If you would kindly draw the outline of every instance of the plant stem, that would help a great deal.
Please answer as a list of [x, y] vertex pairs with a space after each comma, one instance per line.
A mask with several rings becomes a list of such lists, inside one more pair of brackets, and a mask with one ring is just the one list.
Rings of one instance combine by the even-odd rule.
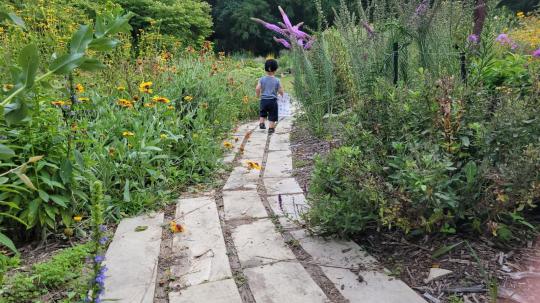
[[[15, 97], [24, 91], [27, 88], [24, 86], [22, 87], [21, 87], [15, 91], [9, 96], [0, 103], [0, 107], [4, 107]], [[53, 71], [50, 71], [35, 79], [36, 84], [54, 73]]]

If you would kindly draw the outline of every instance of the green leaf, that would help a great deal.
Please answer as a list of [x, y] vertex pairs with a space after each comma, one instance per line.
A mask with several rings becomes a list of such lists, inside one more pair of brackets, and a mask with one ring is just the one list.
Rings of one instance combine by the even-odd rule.
[[27, 223], [25, 222], [21, 219], [15, 216], [8, 213], [2, 212], [0, 213], [0, 217], [8, 217], [18, 222], [27, 227], [28, 227]]
[[74, 53], [72, 54], [67, 54], [60, 57], [56, 59], [50, 64], [49, 69], [56, 74], [65, 74], [69, 73], [79, 66], [84, 62], [84, 53]]
[[463, 244], [465, 242], [461, 241], [463, 242], [459, 242], [452, 245], [446, 246], [444, 246], [436, 250], [432, 255], [433, 258], [435, 259], [440, 257], [446, 254], [454, 249], [459, 246]]
[[93, 58], [88, 58], [84, 60], [84, 62], [78, 67], [81, 69], [87, 71], [95, 71], [100, 70], [106, 68], [106, 66], [98, 60]]
[[33, 225], [37, 217], [38, 212], [41, 201], [40, 199], [36, 199], [32, 201], [31, 201], [28, 206], [28, 220], [30, 225]]
[[130, 195], [130, 191], [129, 180], [126, 180], [125, 186], [124, 187], [123, 198], [124, 202], [130, 202], [131, 200]]
[[98, 38], [93, 40], [89, 45], [88, 47], [93, 50], [100, 51], [108, 51], [114, 49], [120, 42], [119, 40], [105, 37], [101, 37], [103, 38]]
[[70, 42], [70, 53], [84, 53], [88, 47], [93, 38], [92, 26], [86, 25], [81, 25], [77, 31], [73, 35]]
[[8, 159], [14, 156], [15, 156], [15, 152], [10, 148], [5, 145], [4, 145], [0, 143], [0, 159]]
[[69, 199], [63, 196], [57, 195], [50, 195], [50, 199], [55, 203], [65, 208], [68, 208], [67, 203], [69, 203]]
[[26, 29], [25, 23], [22, 18], [21, 18], [13, 13], [0, 12], [0, 20], [4, 19], [8, 19], [12, 21], [15, 24], [23, 29]]
[[0, 244], [8, 248], [14, 252], [14, 253], [18, 253], [18, 252], [14, 244], [11, 239], [10, 239], [4, 234], [0, 232]]
[[118, 16], [113, 20], [111, 21], [106, 18], [102, 16], [98, 16], [96, 22], [96, 27], [95, 34], [98, 39], [107, 35], [111, 35], [115, 34], [119, 32], [128, 32], [131, 30], [131, 26], [129, 24], [129, 20], [136, 14], [130, 12], [123, 16]]
[[60, 176], [64, 184], [71, 184], [73, 176], [73, 166], [70, 160], [69, 159], [65, 159], [62, 163], [60, 170]]
[[19, 101], [17, 102], [11, 103], [5, 106], [4, 109], [4, 118], [5, 120], [9, 125], [13, 125], [18, 123], [24, 120], [28, 115], [28, 108], [26, 104], [26, 103]]
[[140, 232], [144, 231], [148, 229], [148, 226], [137, 226], [134, 231], [136, 232]]
[[46, 192], [42, 190], [38, 190], [38, 193], [40, 197], [44, 202], [48, 202], [50, 198], [48, 194], [47, 192], [46, 194]]
[[18, 61], [19, 66], [22, 68], [22, 85], [28, 89], [32, 87], [34, 83], [35, 78], [39, 65], [39, 53], [36, 44], [30, 44], [23, 48], [19, 56]]
[[85, 165], [84, 158], [81, 152], [77, 150], [74, 150], [74, 157], [76, 162], [80, 169], [86, 168], [85, 167]]
[[475, 183], [477, 174], [477, 166], [475, 162], [474, 161], [470, 161], [465, 165], [463, 169], [464, 169], [467, 181], [467, 183], [469, 186]]

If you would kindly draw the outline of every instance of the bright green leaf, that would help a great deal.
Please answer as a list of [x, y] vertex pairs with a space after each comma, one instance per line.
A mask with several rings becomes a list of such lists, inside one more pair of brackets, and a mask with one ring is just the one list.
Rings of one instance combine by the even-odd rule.
[[67, 54], [60, 57], [56, 59], [50, 64], [49, 69], [57, 74], [66, 74], [72, 71], [84, 62], [84, 53], [75, 53], [73, 54]]
[[0, 143], [0, 159], [8, 159], [14, 156], [15, 156], [15, 152], [10, 148], [5, 145], [4, 145]]
[[15, 253], [19, 253], [18, 252], [14, 244], [11, 239], [10, 239], [4, 234], [0, 232], [0, 244], [4, 246], [5, 246], [11, 250]]
[[73, 53], [84, 53], [88, 47], [93, 38], [92, 26], [86, 25], [81, 25], [77, 31], [73, 35], [70, 42], [70, 51], [73, 55]]
[[39, 53], [36, 44], [30, 44], [23, 48], [19, 56], [18, 61], [19, 66], [22, 68], [22, 85], [27, 89], [33, 86], [36, 75], [39, 65]]

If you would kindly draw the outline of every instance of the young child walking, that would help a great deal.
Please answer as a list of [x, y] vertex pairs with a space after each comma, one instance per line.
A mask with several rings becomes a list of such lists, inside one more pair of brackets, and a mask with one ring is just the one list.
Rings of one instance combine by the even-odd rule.
[[277, 103], [278, 94], [283, 96], [284, 92], [279, 79], [274, 76], [278, 68], [278, 63], [275, 59], [270, 59], [265, 62], [265, 70], [267, 75], [262, 77], [259, 81], [256, 88], [256, 94], [260, 99], [260, 114], [259, 125], [260, 129], [266, 129], [265, 121], [267, 117], [270, 122], [268, 130], [269, 135], [275, 132], [275, 125], [278, 120], [278, 101]]

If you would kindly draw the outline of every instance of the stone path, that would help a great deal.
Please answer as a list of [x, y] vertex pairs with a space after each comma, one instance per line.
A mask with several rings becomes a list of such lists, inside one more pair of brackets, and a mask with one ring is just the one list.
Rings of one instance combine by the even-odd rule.
[[[175, 234], [172, 240], [172, 262], [168, 281], [159, 281], [159, 285], [167, 282], [168, 303], [271, 303], [361, 302], [366, 303], [417, 303], [426, 302], [404, 283], [387, 275], [374, 258], [368, 255], [354, 242], [323, 239], [308, 235], [302, 228], [302, 214], [309, 208], [302, 190], [292, 175], [292, 157], [289, 140], [293, 119], [289, 116], [279, 122], [276, 133], [269, 137], [266, 131], [257, 129], [257, 122], [241, 126], [232, 138], [233, 150], [223, 160], [234, 167], [223, 188], [215, 193], [179, 199], [175, 215], [176, 220], [187, 228], [184, 232]], [[120, 302], [152, 302], [156, 280], [156, 274], [162, 230], [163, 214], [125, 220], [120, 224], [106, 257], [109, 270], [106, 285], [106, 298]], [[254, 161], [262, 166], [262, 170], [248, 169], [247, 161]], [[140, 225], [149, 226], [146, 230], [138, 232], [133, 231]]]

